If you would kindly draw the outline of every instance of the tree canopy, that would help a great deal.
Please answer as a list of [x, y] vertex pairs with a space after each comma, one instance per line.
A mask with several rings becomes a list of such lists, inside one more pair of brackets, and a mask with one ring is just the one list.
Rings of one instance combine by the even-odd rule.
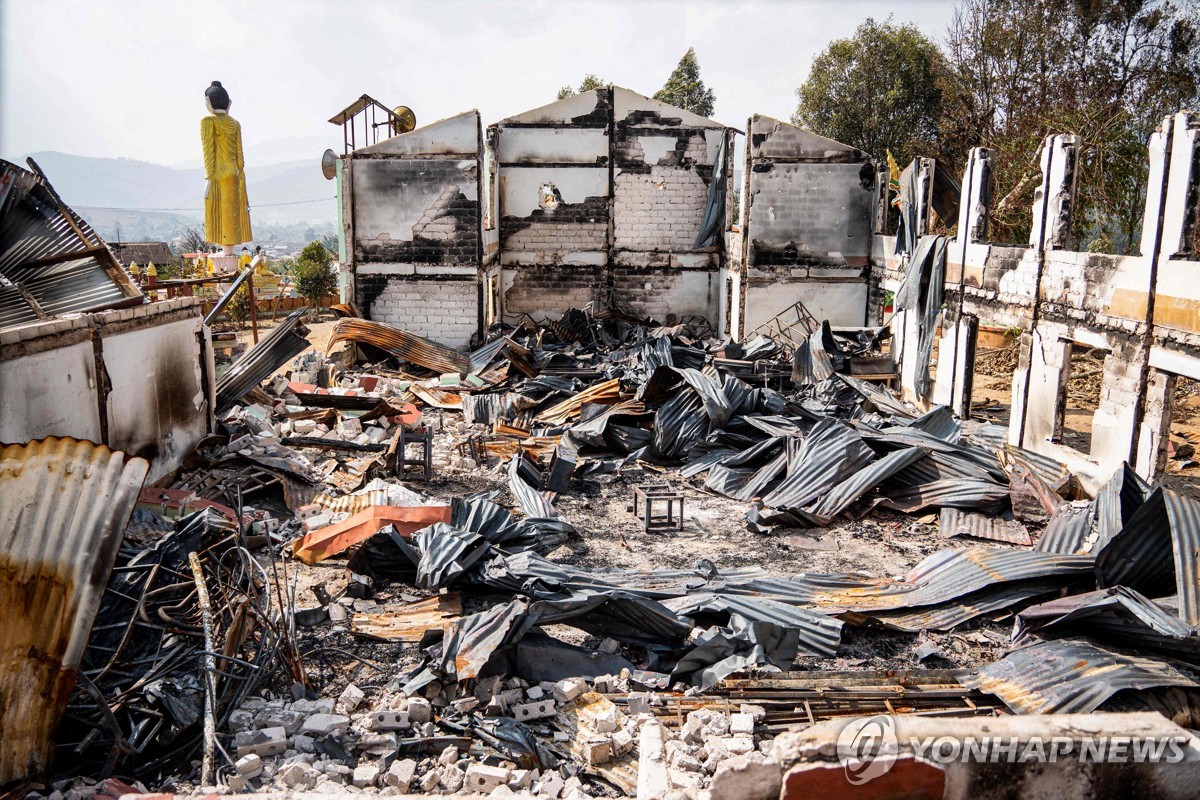
[[945, 70], [945, 61], [936, 44], [911, 25], [896, 25], [889, 20], [880, 24], [870, 17], [861, 23], [852, 37], [833, 41], [814, 61], [809, 76], [796, 93], [799, 103], [792, 120], [797, 125], [862, 150], [882, 162], [888, 148], [902, 165], [917, 155], [929, 155], [936, 143], [942, 103], [941, 77]]
[[1039, 152], [1047, 134], [1074, 133], [1080, 141], [1074, 232], [1079, 247], [1130, 252], [1138, 240], [1148, 171], [1146, 145], [1165, 115], [1200, 102], [1200, 8], [1178, 0], [960, 0], [942, 48], [911, 26], [866, 19], [851, 38], [834, 41], [815, 60], [809, 75], [797, 92], [798, 104], [793, 123], [863, 150], [881, 162], [889, 148], [902, 166], [916, 156], [936, 157], [945, 166], [960, 173], [971, 147], [986, 146], [993, 152], [995, 201], [990, 218], [995, 241], [1021, 242], [1028, 236], [1033, 195], [1040, 181]]
[[700, 76], [700, 69], [694, 49], [689, 48], [663, 86], [653, 97], [657, 100], [689, 111], [703, 117], [712, 117], [715, 103], [715, 92], [705, 86]]
[[560, 88], [557, 94], [557, 100], [561, 100], [582, 93], [606, 87], [609, 83], [595, 74], [588, 73], [581, 82], [577, 90], [567, 85]]

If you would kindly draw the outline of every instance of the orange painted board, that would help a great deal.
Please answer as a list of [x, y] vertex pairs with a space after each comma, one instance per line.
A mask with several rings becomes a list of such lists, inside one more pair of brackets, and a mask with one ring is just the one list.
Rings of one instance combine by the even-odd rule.
[[399, 533], [406, 537], [434, 523], [450, 521], [450, 506], [416, 506], [412, 507], [372, 506], [342, 521], [312, 532], [294, 541], [292, 547], [293, 557], [307, 564], [312, 564], [340, 553], [369, 538], [389, 524], [394, 525]]

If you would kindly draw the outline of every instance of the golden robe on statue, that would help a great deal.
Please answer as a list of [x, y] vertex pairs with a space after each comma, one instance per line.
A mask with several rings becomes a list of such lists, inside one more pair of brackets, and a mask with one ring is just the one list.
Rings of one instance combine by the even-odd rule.
[[208, 185], [205, 201], [205, 232], [208, 241], [225, 247], [252, 241], [252, 235], [246, 191], [240, 124], [227, 114], [211, 114], [201, 120], [201, 135], [204, 152], [205, 173]]

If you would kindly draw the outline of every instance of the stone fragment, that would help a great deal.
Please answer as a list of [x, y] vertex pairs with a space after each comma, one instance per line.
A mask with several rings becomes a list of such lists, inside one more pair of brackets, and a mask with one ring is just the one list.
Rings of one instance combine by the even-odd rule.
[[457, 747], [453, 745], [449, 745], [442, 751], [438, 757], [438, 762], [443, 765], [451, 765], [457, 762], [459, 756], [459, 752]]
[[755, 727], [755, 720], [753, 714], [743, 713], [730, 714], [730, 732], [734, 735], [752, 735]]
[[321, 774], [310, 765], [302, 762], [292, 762], [282, 766], [275, 775], [275, 780], [282, 784], [289, 789], [298, 790], [305, 790], [315, 786]]
[[432, 708], [428, 699], [420, 697], [409, 698], [408, 713], [410, 721], [414, 724], [420, 724], [430, 722], [432, 718]]
[[448, 792], [457, 792], [462, 789], [465, 778], [465, 773], [454, 764], [441, 766], [438, 770], [439, 780], [441, 786], [445, 788]]
[[352, 785], [359, 788], [374, 787], [380, 775], [380, 770], [378, 766], [374, 764], [361, 764], [354, 768], [352, 775]]
[[344, 712], [348, 713], [352, 712], [358, 708], [365, 698], [365, 693], [355, 685], [351, 683], [346, 686], [339, 698], [339, 702]]
[[587, 684], [585, 680], [581, 678], [569, 678], [557, 682], [554, 686], [554, 697], [560, 703], [570, 702], [576, 698], [587, 690]]
[[437, 769], [431, 769], [419, 779], [418, 784], [424, 793], [432, 792], [439, 784], [440, 780], [440, 775]]

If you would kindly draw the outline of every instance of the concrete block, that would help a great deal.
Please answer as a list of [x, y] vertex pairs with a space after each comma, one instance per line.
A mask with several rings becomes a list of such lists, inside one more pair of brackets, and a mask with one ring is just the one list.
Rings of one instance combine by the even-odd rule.
[[609, 738], [594, 738], [586, 741], [582, 743], [582, 752], [585, 763], [589, 766], [595, 766], [606, 763], [612, 759], [612, 747]]
[[412, 727], [411, 715], [409, 711], [387, 710], [381, 710], [370, 713], [369, 719], [370, 727], [375, 730], [402, 730]]
[[349, 718], [345, 716], [336, 714], [324, 714], [318, 713], [310, 716], [306, 719], [301, 727], [302, 732], [315, 736], [321, 736], [345, 732], [349, 726]]
[[782, 784], [782, 770], [778, 762], [760, 753], [752, 753], [727, 759], [718, 767], [710, 785], [711, 800], [774, 800], [779, 797]]
[[384, 776], [384, 781], [387, 786], [397, 788], [402, 793], [407, 793], [415, 773], [417, 762], [412, 759], [404, 759], [393, 762], [388, 772]]
[[499, 767], [493, 767], [478, 763], [472, 763], [467, 768], [463, 786], [464, 790], [485, 794], [491, 793], [496, 788], [507, 784], [511, 776], [511, 770]]
[[730, 732], [735, 735], [752, 735], [754, 731], [755, 721], [753, 714], [740, 713], [730, 714]]
[[306, 532], [310, 533], [314, 531], [325, 527], [333, 523], [333, 517], [327, 512], [321, 513], [303, 520], [303, 526]]
[[566, 703], [576, 698], [587, 690], [587, 684], [585, 680], [581, 678], [569, 678], [557, 682], [554, 687], [554, 695], [556, 700], [560, 703]]
[[235, 766], [240, 776], [244, 778], [253, 778], [263, 773], [263, 762], [261, 757], [253, 752], [241, 757], [236, 761]]
[[418, 786], [426, 793], [433, 791], [440, 784], [440, 775], [437, 769], [431, 769], [418, 780]]
[[373, 764], [364, 764], [354, 768], [352, 776], [352, 785], [359, 788], [375, 787], [380, 775], [380, 770], [378, 766]]
[[235, 746], [239, 758], [248, 754], [253, 754], [263, 757], [269, 757], [281, 754], [287, 749], [287, 733], [283, 727], [270, 727], [254, 731], [246, 731], [239, 733], [235, 736]]
[[556, 706], [554, 700], [544, 700], [535, 702], [522, 704], [514, 706], [512, 710], [513, 714], [513, 718], [520, 722], [526, 722], [532, 720], [553, 717], [556, 713]]
[[664, 751], [665, 734], [661, 723], [651, 720], [642, 725], [639, 736], [638, 758], [639, 762], [637, 797], [641, 800], [651, 800], [664, 797], [670, 790], [669, 776]]

